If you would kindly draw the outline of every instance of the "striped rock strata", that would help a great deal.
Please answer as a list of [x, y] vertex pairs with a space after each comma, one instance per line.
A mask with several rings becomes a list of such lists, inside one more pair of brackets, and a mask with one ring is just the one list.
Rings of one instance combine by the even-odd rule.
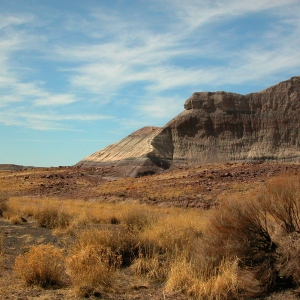
[[167, 168], [172, 164], [191, 163], [203, 163], [235, 161], [274, 160], [296, 161], [300, 159], [300, 130], [299, 126], [300, 106], [300, 77], [294, 77], [260, 92], [245, 95], [223, 92], [196, 92], [184, 104], [185, 110], [161, 128], [155, 127], [145, 127], [133, 133], [119, 142], [93, 154], [80, 161], [77, 165], [82, 166], [104, 166], [113, 165], [119, 167], [124, 175], [135, 176], [152, 173]]

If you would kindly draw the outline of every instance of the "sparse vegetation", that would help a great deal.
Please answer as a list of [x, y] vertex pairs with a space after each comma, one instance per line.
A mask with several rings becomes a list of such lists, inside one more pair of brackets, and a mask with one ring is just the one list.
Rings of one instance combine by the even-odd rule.
[[[21, 230], [30, 224], [55, 236], [49, 240], [54, 244], [26, 246], [21, 251], [28, 251], [16, 258], [14, 269], [16, 274], [29, 285], [52, 286], [64, 286], [80, 297], [91, 297], [106, 293], [123, 293], [125, 289], [130, 300], [132, 290], [138, 291], [139, 287], [150, 288], [156, 287], [167, 294], [174, 293], [182, 293], [188, 299], [238, 299], [263, 297], [279, 288], [300, 286], [300, 221], [300, 181], [298, 176], [289, 176], [271, 180], [264, 184], [264, 188], [255, 190], [241, 189], [235, 193], [231, 189], [222, 195], [219, 206], [207, 210], [188, 208], [163, 207], [132, 203], [123, 197], [119, 202], [109, 202], [95, 200], [72, 200], [56, 198], [41, 198], [11, 197], [5, 200], [5, 216], [3, 223], [21, 224], [23, 216], [29, 221], [21, 227], [14, 225], [15, 230]], [[136, 184], [129, 188], [125, 187], [127, 195], [142, 188]], [[57, 268], [51, 269], [53, 260], [57, 262]], [[36, 244], [41, 242], [35, 239]]]

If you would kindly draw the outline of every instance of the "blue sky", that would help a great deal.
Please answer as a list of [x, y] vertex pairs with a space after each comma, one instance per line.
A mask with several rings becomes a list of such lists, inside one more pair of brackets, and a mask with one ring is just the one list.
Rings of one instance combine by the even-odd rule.
[[162, 126], [182, 111], [184, 102], [193, 92], [222, 90], [244, 94], [258, 91], [299, 74], [300, 60], [300, 0], [254, 0], [250, 1], [230, 0], [117, 0], [0, 0], [0, 163], [9, 163], [39, 166], [73, 165], [86, 156], [119, 140], [143, 126]]

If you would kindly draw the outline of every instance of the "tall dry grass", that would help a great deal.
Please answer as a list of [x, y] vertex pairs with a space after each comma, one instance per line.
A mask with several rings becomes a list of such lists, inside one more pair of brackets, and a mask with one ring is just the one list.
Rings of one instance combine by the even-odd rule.
[[198, 269], [189, 261], [187, 261], [184, 257], [173, 262], [168, 279], [166, 283], [166, 291], [179, 291], [195, 299], [240, 299], [239, 293], [238, 274], [238, 260], [224, 260], [217, 269], [205, 269], [207, 270]]
[[34, 215], [35, 218], [40, 226], [43, 227], [51, 229], [60, 228], [65, 228], [69, 226], [71, 222], [72, 218], [71, 214], [61, 208], [48, 205], [45, 205], [38, 209]]
[[66, 260], [67, 262], [67, 271], [71, 279], [76, 295], [88, 297], [97, 289], [102, 291], [113, 287], [116, 280], [117, 280], [120, 268], [130, 263], [134, 256], [135, 251], [137, 251], [137, 241], [132, 233], [128, 234], [120, 229], [113, 230], [105, 229], [86, 229], [78, 234], [75, 242], [69, 250]]
[[[91, 296], [95, 290], [116, 289], [123, 274], [122, 270], [126, 268], [126, 273], [150, 283], [154, 281], [160, 285], [164, 285], [167, 292], [177, 291], [195, 299], [236, 299], [262, 297], [278, 287], [300, 285], [300, 240], [299, 209], [300, 205], [299, 178], [298, 176], [269, 181], [264, 189], [251, 196], [237, 199], [224, 199], [219, 207], [208, 211], [192, 209], [162, 208], [124, 203], [111, 204], [93, 201], [61, 201], [51, 198], [45, 205], [58, 212], [63, 211], [71, 217], [68, 222], [55, 225], [60, 227], [67, 226], [75, 229], [75, 243], [67, 249], [66, 263], [68, 272], [77, 295], [82, 296]], [[12, 198], [8, 203], [21, 213], [29, 212], [35, 218], [41, 211], [41, 202], [28, 203], [23, 199]]]
[[296, 232], [300, 232], [300, 176], [290, 176], [288, 177], [283, 177], [274, 179], [268, 182], [265, 187], [264, 190], [259, 197], [259, 200], [261, 209], [267, 212], [272, 216], [279, 226], [280, 226], [288, 233]]
[[70, 277], [77, 296], [88, 297], [93, 293], [95, 289], [99, 289], [104, 290], [113, 286], [118, 274], [118, 268], [121, 264], [121, 256], [112, 251], [110, 248], [102, 246], [88, 245], [84, 247], [77, 247], [71, 251], [66, 260], [67, 266], [67, 272]]
[[28, 252], [22, 255], [17, 256], [15, 261], [14, 270], [19, 277], [28, 285], [38, 285], [43, 287], [54, 286], [60, 286], [64, 284], [65, 276], [65, 265], [62, 250], [57, 248], [50, 244], [42, 245], [32, 246]]
[[169, 273], [171, 264], [176, 260], [183, 255], [187, 258], [190, 259], [198, 253], [198, 246], [203, 234], [207, 212], [197, 212], [195, 213], [191, 210], [187, 210], [180, 213], [161, 216], [158, 220], [149, 227], [139, 233], [138, 237], [139, 245], [139, 255], [134, 261], [132, 268], [136, 274], [144, 276], [150, 280], [159, 281], [165, 281]]

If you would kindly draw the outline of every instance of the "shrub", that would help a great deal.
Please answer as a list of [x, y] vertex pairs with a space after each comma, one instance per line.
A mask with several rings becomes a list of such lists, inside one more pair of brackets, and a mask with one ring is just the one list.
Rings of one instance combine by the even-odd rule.
[[96, 247], [93, 245], [89, 245], [83, 248], [74, 248], [67, 258], [67, 269], [75, 289], [77, 296], [89, 297], [94, 290], [99, 288], [104, 289], [111, 286], [116, 278], [117, 270], [121, 263], [121, 257], [112, 252], [110, 248], [100, 247]]
[[[265, 212], [261, 211], [258, 203], [254, 200], [247, 200], [243, 202], [237, 201], [227, 202], [220, 206], [211, 216], [207, 231], [203, 241], [204, 257], [206, 257], [205, 265], [209, 268], [218, 268], [220, 264], [225, 258], [231, 260], [238, 258], [239, 262], [240, 271], [245, 271], [239, 273], [240, 286], [242, 287], [244, 296], [252, 297], [256, 296], [260, 296], [268, 292], [274, 287], [276, 279], [276, 270], [274, 265], [276, 258], [276, 253], [277, 245], [273, 242], [269, 233], [269, 229], [267, 219]], [[252, 278], [252, 280], [247, 280], [247, 278]]]
[[228, 202], [217, 208], [210, 218], [204, 240], [205, 249], [212, 263], [216, 263], [216, 267], [225, 257], [237, 257], [241, 259], [245, 265], [252, 266], [259, 264], [272, 256], [276, 250], [276, 246], [271, 239], [265, 213], [261, 212], [256, 201], [251, 201], [247, 200], [243, 202], [235, 201]]
[[72, 220], [71, 215], [55, 207], [47, 206], [45, 206], [38, 211], [35, 216], [39, 225], [42, 227], [53, 229], [56, 228], [64, 228], [70, 225], [71, 218]]
[[287, 281], [291, 284], [300, 285], [300, 235], [296, 232], [285, 237], [280, 241], [277, 253], [277, 257], [276, 268], [278, 271], [279, 277]]
[[275, 220], [287, 233], [295, 232], [300, 232], [300, 176], [294, 176], [292, 177], [285, 177], [278, 179], [273, 180], [267, 183], [265, 189], [259, 197], [259, 201], [261, 209], [269, 213]]
[[59, 286], [64, 283], [65, 271], [64, 258], [61, 250], [57, 248], [50, 244], [34, 246], [33, 245], [28, 252], [22, 255], [17, 256], [14, 267], [15, 272], [29, 285], [38, 285], [43, 287], [50, 286]]
[[277, 278], [277, 273], [273, 263], [267, 260], [259, 265], [253, 267], [241, 268], [238, 273], [238, 283], [240, 291], [240, 296], [247, 298], [245, 299], [260, 297], [275, 289]]

